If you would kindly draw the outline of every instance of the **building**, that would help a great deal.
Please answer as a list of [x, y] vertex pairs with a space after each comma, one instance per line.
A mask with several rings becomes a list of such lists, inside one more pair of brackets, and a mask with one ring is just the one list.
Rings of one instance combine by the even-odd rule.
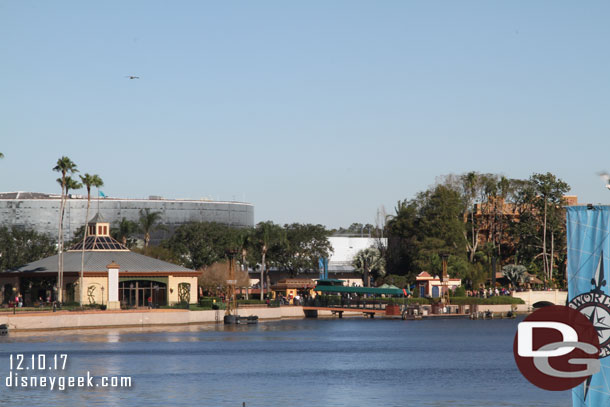
[[[84, 261], [84, 304], [95, 304], [108, 305], [109, 308], [147, 306], [149, 297], [155, 306], [170, 305], [180, 302], [197, 303], [197, 277], [199, 272], [132, 252], [109, 235], [110, 225], [98, 214], [88, 224], [88, 236], [85, 242]], [[0, 274], [0, 284], [1, 302], [6, 303], [13, 300], [15, 296], [21, 294], [26, 306], [58, 298], [56, 284], [58, 277], [58, 255], [54, 255]], [[63, 253], [63, 275], [62, 294], [64, 303], [80, 302], [81, 291], [79, 285], [82, 256], [82, 241]]]
[[416, 289], [420, 297], [428, 297], [437, 298], [443, 296], [449, 288], [452, 292], [461, 285], [461, 279], [457, 278], [447, 278], [443, 283], [437, 275], [433, 277], [428, 273], [424, 271], [419, 274], [416, 278]]
[[[352, 263], [356, 254], [361, 250], [372, 247], [378, 247], [379, 244], [387, 246], [387, 238], [355, 237], [333, 236], [328, 238], [333, 250], [328, 261], [328, 277], [331, 279], [339, 279], [344, 280], [346, 285], [353, 286], [363, 286], [363, 282], [362, 275], [354, 269]], [[270, 273], [270, 277], [272, 285], [282, 280], [293, 278], [295, 277], [288, 272], [271, 268]], [[307, 273], [302, 273], [297, 277], [314, 280], [320, 278], [320, 270], [312, 270]], [[250, 270], [250, 279], [253, 285], [259, 284], [260, 271], [256, 270]]]
[[346, 280], [346, 285], [353, 286], [363, 286], [363, 282], [362, 275], [355, 271], [352, 263], [357, 253], [362, 250], [373, 247], [377, 247], [380, 245], [387, 247], [387, 238], [357, 237], [352, 237], [334, 236], [329, 238], [333, 251], [329, 259], [328, 266], [329, 278], [333, 278]]
[[[464, 212], [464, 222], [470, 222], [473, 214], [477, 227], [479, 244], [483, 245], [487, 242], [494, 240], [503, 244], [512, 244], [501, 232], [506, 229], [511, 222], [518, 222], [521, 214], [524, 208], [516, 203], [510, 202], [501, 197], [490, 197], [486, 202], [480, 203], [475, 203], [473, 213], [469, 212]], [[578, 204], [578, 199], [576, 195], [565, 195], [563, 198], [566, 206], [573, 206]]]
[[[254, 208], [252, 204], [240, 202], [176, 199], [166, 199], [156, 196], [152, 196], [147, 199], [131, 199], [113, 198], [91, 199], [91, 211], [99, 212], [110, 225], [114, 226], [124, 218], [136, 222], [140, 219], [140, 210], [145, 209], [161, 213], [160, 223], [166, 226], [168, 230], [159, 230], [152, 234], [151, 244], [156, 244], [168, 237], [181, 225], [191, 222], [216, 222], [237, 227], [254, 227]], [[60, 204], [60, 195], [25, 192], [11, 192], [9, 193], [0, 193], [0, 225], [36, 230], [53, 237], [57, 236]], [[69, 241], [84, 223], [87, 209], [87, 196], [71, 194], [67, 202], [64, 217], [64, 240]]]

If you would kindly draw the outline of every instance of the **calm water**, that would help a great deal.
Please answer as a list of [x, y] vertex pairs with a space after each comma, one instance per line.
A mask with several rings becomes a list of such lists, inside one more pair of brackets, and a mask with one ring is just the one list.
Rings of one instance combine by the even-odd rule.
[[[528, 383], [517, 370], [512, 355], [512, 342], [518, 320], [475, 321], [463, 320], [414, 321], [347, 318], [340, 320], [295, 320], [261, 323], [256, 326], [227, 327], [220, 325], [156, 329], [114, 329], [25, 334], [13, 334], [7, 338], [0, 338], [0, 404], [14, 406], [146, 406], [223, 406], [240, 407], [244, 401], [248, 407], [302, 406], [571, 406], [570, 394], [542, 391]], [[36, 372], [35, 375], [85, 375], [89, 370], [93, 376], [132, 376], [132, 389], [111, 389], [101, 388], [64, 390], [6, 388], [5, 378], [9, 372], [9, 354], [44, 354], [50, 359], [54, 354], [68, 353], [68, 361], [64, 372]]]

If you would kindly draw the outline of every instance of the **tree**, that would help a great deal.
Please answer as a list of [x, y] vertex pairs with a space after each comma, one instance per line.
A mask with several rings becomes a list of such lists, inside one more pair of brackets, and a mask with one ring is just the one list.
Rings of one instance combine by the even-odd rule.
[[[565, 216], [565, 212], [563, 208], [563, 197], [570, 189], [569, 185], [549, 172], [545, 174], [533, 174], [530, 178], [538, 198], [534, 201], [536, 206], [542, 214], [542, 257], [545, 278], [549, 283], [552, 279], [554, 252], [554, 230], [562, 223]], [[547, 230], [550, 224], [551, 228], [550, 243], [550, 256], [548, 255], [547, 244]]]
[[513, 287], [516, 287], [520, 285], [529, 281], [529, 275], [525, 266], [521, 265], [510, 264], [502, 267], [502, 272], [504, 276], [509, 280]]
[[[237, 239], [239, 246], [239, 251], [241, 255], [241, 262], [240, 260], [242, 270], [248, 275], [248, 253], [253, 246], [253, 229], [249, 228], [239, 230], [237, 235]], [[249, 284], [245, 287], [246, 289], [246, 299], [249, 299], [249, 294], [248, 290], [249, 288]], [[249, 283], [249, 278], [247, 282]]]
[[370, 287], [370, 280], [371, 274], [376, 281], [380, 277], [384, 276], [386, 272], [385, 267], [385, 261], [378, 249], [371, 247], [359, 251], [355, 256], [352, 262], [352, 264], [356, 271], [362, 274], [365, 287]]
[[289, 225], [284, 226], [286, 240], [284, 245], [278, 255], [277, 264], [281, 269], [289, 271], [293, 276], [300, 273], [318, 269], [319, 258], [328, 258], [332, 251], [332, 247], [328, 238], [329, 232], [323, 225], [304, 224], [294, 223]]
[[115, 239], [119, 241], [125, 246], [130, 249], [136, 244], [136, 239], [131, 237], [138, 232], [139, 228], [138, 224], [123, 217], [116, 227], [111, 228], [111, 236]]
[[261, 266], [260, 279], [260, 299], [264, 300], [264, 286], [265, 276], [266, 276], [267, 287], [268, 291], [270, 287], [270, 280], [267, 268], [269, 259], [267, 257], [269, 253], [278, 252], [278, 249], [286, 243], [286, 234], [284, 229], [279, 225], [277, 225], [270, 221], [257, 223], [253, 237], [256, 254]]
[[144, 235], [145, 248], [147, 248], [150, 242], [151, 236], [152, 233], [157, 230], [163, 230], [166, 228], [164, 226], [159, 224], [162, 216], [161, 212], [151, 212], [149, 208], [144, 209], [140, 209], [139, 214], [140, 212], [139, 224], [140, 230]]
[[174, 252], [180, 260], [179, 262], [186, 267], [198, 270], [211, 265], [226, 258], [226, 251], [230, 249], [237, 250], [239, 247], [239, 240], [238, 235], [242, 232], [238, 229], [232, 228], [226, 225], [213, 222], [195, 222], [183, 225], [176, 229], [172, 237], [165, 242], [164, 246]]
[[0, 271], [6, 271], [55, 254], [56, 248], [53, 239], [45, 235], [40, 234], [32, 230], [25, 230], [14, 227], [10, 228], [4, 226], [0, 226]]
[[[227, 280], [229, 280], [229, 260], [223, 260], [203, 268], [201, 273], [198, 278], [198, 285], [202, 287], [205, 292], [216, 295], [222, 294], [226, 295], [228, 291], [228, 287]], [[236, 287], [248, 287], [250, 283], [247, 271], [239, 270], [235, 270]]]
[[401, 275], [407, 275], [414, 280], [416, 271], [416, 267], [414, 263], [417, 256], [418, 232], [418, 213], [417, 202], [404, 200], [398, 202], [395, 208], [395, 215], [388, 216], [387, 226], [388, 246], [386, 254], [386, 263], [387, 269], [390, 274]]
[[85, 175], [80, 177], [82, 184], [84, 184], [87, 190], [87, 204], [86, 215], [84, 225], [84, 230], [82, 243], [81, 262], [81, 267], [79, 284], [80, 290], [80, 301], [81, 307], [83, 304], [83, 299], [85, 294], [84, 289], [84, 261], [85, 247], [86, 239], [88, 232], [87, 224], [89, 220], [89, 213], [91, 197], [91, 187], [95, 187], [98, 188], [104, 185], [102, 179], [96, 174], [90, 175], [92, 174], [85, 173]]
[[63, 300], [63, 222], [64, 210], [66, 202], [67, 190], [71, 186], [68, 180], [69, 174], [78, 172], [77, 165], [65, 155], [58, 159], [56, 165], [52, 170], [61, 173], [61, 178], [57, 181], [60, 181], [61, 191], [60, 203], [59, 220], [58, 243], [58, 276], [57, 280], [58, 300], [61, 304]]
[[464, 233], [466, 229], [464, 218], [466, 203], [463, 198], [460, 183], [454, 179], [450, 179], [442, 184], [438, 184], [425, 191], [418, 194], [415, 199], [398, 202], [395, 215], [389, 217], [387, 224], [388, 248], [386, 257], [388, 272], [397, 275], [407, 275], [410, 281], [414, 281], [416, 275], [423, 271], [430, 271], [434, 273], [440, 266], [440, 253], [446, 253], [450, 255], [449, 262], [455, 264], [456, 270], [461, 274], [470, 278], [478, 268], [468, 264], [467, 253], [464, 249]]

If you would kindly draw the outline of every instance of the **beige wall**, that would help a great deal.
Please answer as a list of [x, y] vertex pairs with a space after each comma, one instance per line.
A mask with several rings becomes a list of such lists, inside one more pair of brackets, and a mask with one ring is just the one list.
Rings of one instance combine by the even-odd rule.
[[179, 283], [190, 283], [190, 303], [193, 304], [197, 303], [197, 288], [198, 290], [197, 281], [197, 277], [180, 277], [168, 276], [168, 305], [179, 303], [178, 288]]
[[[84, 279], [84, 304], [96, 303], [97, 304], [108, 304], [108, 277], [89, 277], [85, 276]], [[91, 300], [88, 294], [90, 287], [94, 287], [91, 298]], [[80, 289], [77, 289], [75, 295], [76, 299], [80, 297]], [[102, 286], [103, 288], [103, 302], [102, 299]]]

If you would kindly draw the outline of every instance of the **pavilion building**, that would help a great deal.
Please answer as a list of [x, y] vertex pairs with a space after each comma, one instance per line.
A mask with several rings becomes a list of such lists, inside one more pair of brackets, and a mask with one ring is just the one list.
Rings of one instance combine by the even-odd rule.
[[[81, 241], [63, 253], [63, 299], [65, 303], [80, 302], [81, 291], [85, 292], [82, 304], [105, 304], [110, 308], [147, 306], [149, 297], [155, 306], [170, 305], [182, 302], [197, 303], [197, 277], [199, 272], [133, 252], [110, 236], [110, 223], [105, 222], [98, 213], [87, 225], [87, 237], [85, 241], [83, 277], [85, 290], [80, 290], [79, 286], [81, 267], [83, 242]], [[54, 255], [0, 274], [0, 291], [2, 303], [11, 301], [20, 293], [26, 306], [57, 299], [57, 287], [59, 264], [59, 255]]]

